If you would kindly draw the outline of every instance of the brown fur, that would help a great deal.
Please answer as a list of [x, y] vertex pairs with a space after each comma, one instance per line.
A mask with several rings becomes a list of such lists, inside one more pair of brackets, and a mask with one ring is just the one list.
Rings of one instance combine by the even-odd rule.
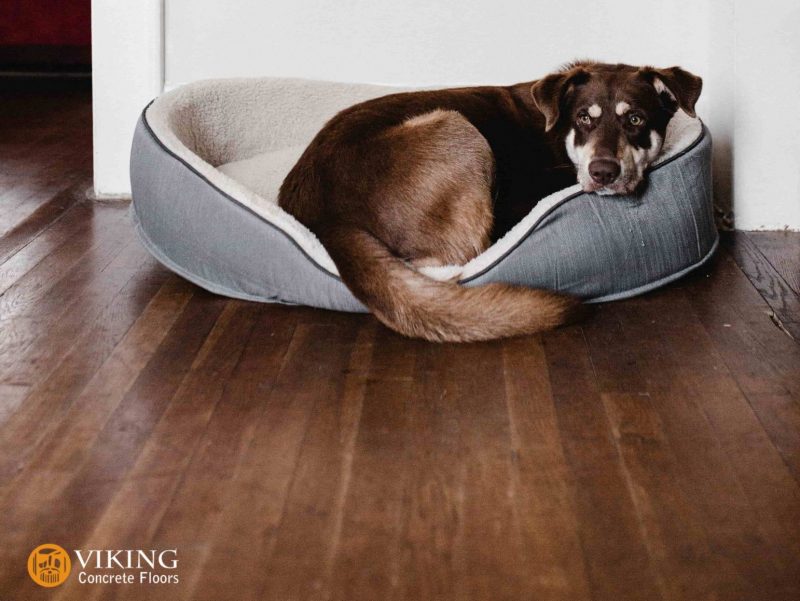
[[[575, 182], [575, 171], [566, 155], [564, 140], [567, 125], [555, 127], [569, 74], [560, 75], [507, 87], [478, 87], [388, 95], [350, 107], [334, 117], [316, 136], [282, 184], [278, 204], [314, 232], [328, 250], [346, 285], [384, 324], [403, 334], [435, 341], [473, 341], [525, 334], [556, 327], [570, 318], [581, 304], [576, 299], [551, 292], [501, 284], [472, 288], [430, 279], [414, 269], [423, 265], [462, 264], [475, 257], [531, 210], [536, 200]], [[609, 67], [586, 63], [570, 69], [584, 71]]]
[[488, 248], [492, 226], [492, 189], [494, 181], [494, 155], [486, 138], [458, 111], [436, 108], [422, 112], [398, 110], [389, 123], [379, 123], [381, 115], [356, 107], [333, 119], [317, 137], [282, 185], [280, 204], [316, 233], [329, 252], [349, 288], [387, 326], [405, 335], [436, 341], [472, 341], [530, 333], [558, 326], [577, 302], [558, 294], [499, 284], [470, 289], [451, 282], [437, 282], [417, 272], [412, 265], [461, 264]]

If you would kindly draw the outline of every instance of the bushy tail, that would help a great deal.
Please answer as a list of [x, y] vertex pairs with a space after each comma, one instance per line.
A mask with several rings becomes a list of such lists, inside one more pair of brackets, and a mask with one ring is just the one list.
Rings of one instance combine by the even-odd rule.
[[366, 231], [354, 226], [338, 226], [323, 233], [320, 237], [338, 268], [344, 282], [383, 324], [403, 335], [441, 342], [463, 342], [485, 340], [528, 334], [554, 328], [573, 319], [582, 306], [576, 298], [547, 291], [497, 283], [476, 287], [466, 287], [453, 283], [433, 280], [415, 270], [393, 254], [386, 245]]

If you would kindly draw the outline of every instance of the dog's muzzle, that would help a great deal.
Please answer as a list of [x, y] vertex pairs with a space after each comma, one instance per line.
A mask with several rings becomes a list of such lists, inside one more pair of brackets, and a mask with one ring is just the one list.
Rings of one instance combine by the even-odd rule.
[[589, 164], [588, 171], [593, 181], [600, 185], [605, 186], [610, 185], [617, 180], [621, 172], [621, 167], [618, 160], [607, 158], [593, 159]]

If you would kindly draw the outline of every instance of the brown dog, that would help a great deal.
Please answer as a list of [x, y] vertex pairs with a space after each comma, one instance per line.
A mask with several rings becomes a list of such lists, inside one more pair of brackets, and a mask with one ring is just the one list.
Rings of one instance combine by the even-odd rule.
[[568, 320], [580, 304], [578, 299], [547, 291], [501, 284], [470, 288], [430, 279], [414, 269], [423, 265], [462, 264], [472, 259], [529, 212], [538, 199], [575, 182], [576, 175], [584, 190], [604, 194], [631, 193], [642, 183], [644, 171], [660, 152], [667, 124], [679, 107], [692, 115], [702, 86], [701, 79], [679, 68], [659, 69], [578, 61], [540, 80], [506, 87], [477, 87], [395, 94], [364, 102], [340, 112], [319, 132], [283, 182], [278, 204], [314, 232], [327, 248], [346, 286], [386, 325], [403, 334], [435, 341], [474, 341], [531, 333], [558, 326]]

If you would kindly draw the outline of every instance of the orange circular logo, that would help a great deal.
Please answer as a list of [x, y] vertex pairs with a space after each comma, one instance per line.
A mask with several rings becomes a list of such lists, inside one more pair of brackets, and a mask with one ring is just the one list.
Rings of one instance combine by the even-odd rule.
[[52, 544], [44, 544], [38, 546], [30, 553], [27, 564], [28, 572], [33, 581], [41, 586], [49, 588], [58, 586], [64, 582], [71, 572], [71, 560], [68, 552], [58, 545]]

